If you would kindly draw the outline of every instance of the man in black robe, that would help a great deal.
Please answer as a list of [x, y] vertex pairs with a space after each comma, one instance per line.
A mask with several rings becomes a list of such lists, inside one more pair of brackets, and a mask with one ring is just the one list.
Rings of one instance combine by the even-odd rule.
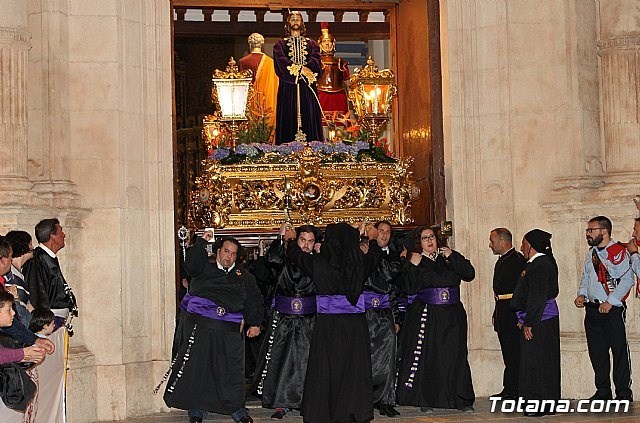
[[57, 329], [64, 325], [69, 316], [78, 316], [78, 310], [75, 297], [70, 287], [63, 276], [57, 256], [58, 251], [65, 247], [65, 234], [57, 218], [41, 220], [35, 227], [35, 232], [39, 245], [34, 251], [33, 258], [25, 263], [23, 272], [26, 285], [30, 293], [30, 302], [34, 308], [44, 308], [51, 309], [55, 316], [55, 328]]
[[319, 46], [315, 41], [305, 37], [305, 27], [301, 12], [293, 11], [288, 16], [286, 29], [287, 37], [276, 42], [273, 49], [276, 75], [279, 79], [278, 92], [276, 106], [276, 144], [280, 144], [295, 141], [323, 141], [322, 120], [322, 115], [317, 94], [316, 80], [322, 71], [321, 59]]
[[253, 421], [245, 408], [243, 327], [247, 327], [246, 337], [258, 337], [263, 316], [262, 296], [256, 285], [254, 277], [236, 263], [241, 247], [236, 238], [224, 237], [216, 241], [214, 248], [215, 261], [209, 261], [205, 245], [213, 236], [212, 231], [206, 231], [186, 253], [185, 270], [192, 278], [189, 292], [185, 296], [180, 306], [185, 310], [179, 342], [178, 352], [173, 361], [170, 375], [164, 397], [166, 406], [183, 409], [187, 409], [191, 423], [201, 423], [209, 412], [231, 415], [235, 422], [249, 423]]
[[262, 405], [266, 408], [276, 408], [271, 419], [282, 419], [290, 409], [299, 409], [302, 401], [311, 337], [316, 316], [315, 286], [310, 276], [303, 273], [301, 269], [286, 258], [285, 243], [293, 239], [305, 254], [313, 254], [316, 243], [320, 241], [320, 230], [307, 224], [294, 230], [282, 225], [280, 232], [280, 238], [272, 242], [266, 255], [267, 263], [277, 269], [279, 275], [275, 286], [274, 315], [268, 328], [267, 340], [260, 355], [257, 392], [262, 395]]
[[498, 336], [505, 367], [503, 375], [503, 388], [501, 392], [491, 396], [506, 399], [515, 399], [518, 394], [518, 380], [520, 353], [520, 330], [517, 325], [518, 321], [516, 314], [510, 307], [510, 301], [521, 273], [527, 263], [522, 255], [516, 251], [512, 244], [512, 234], [507, 228], [497, 228], [490, 232], [489, 246], [493, 253], [499, 256], [494, 268], [493, 287], [495, 302], [495, 307], [492, 318], [493, 327]]
[[[524, 235], [521, 250], [528, 262], [516, 286], [510, 307], [516, 311], [522, 331], [520, 338], [521, 346], [519, 381], [519, 395], [527, 400], [560, 400], [560, 339], [558, 306], [555, 299], [559, 293], [558, 280], [558, 267], [552, 252], [550, 240], [551, 234], [539, 229], [535, 229]], [[544, 408], [524, 412], [525, 416], [536, 417], [555, 413], [554, 409]]]
[[380, 221], [375, 224], [373, 234], [378, 245], [383, 253], [379, 264], [366, 281], [364, 291], [366, 315], [371, 343], [371, 355], [374, 404], [383, 416], [394, 417], [401, 414], [394, 408], [395, 402], [395, 379], [397, 358], [396, 353], [396, 334], [399, 329], [396, 296], [395, 281], [402, 271], [402, 266], [399, 253], [394, 246], [390, 244], [392, 227], [388, 221]]
[[345, 223], [329, 224], [325, 232], [325, 240], [320, 248], [320, 253], [311, 255], [305, 252], [293, 241], [288, 242], [287, 251], [288, 258], [315, 282], [317, 313], [310, 348], [301, 413], [306, 423], [367, 422], [373, 419], [373, 402], [370, 345], [362, 293], [366, 279], [376, 266], [382, 253], [375, 241], [370, 242], [367, 255], [360, 249], [358, 230]]

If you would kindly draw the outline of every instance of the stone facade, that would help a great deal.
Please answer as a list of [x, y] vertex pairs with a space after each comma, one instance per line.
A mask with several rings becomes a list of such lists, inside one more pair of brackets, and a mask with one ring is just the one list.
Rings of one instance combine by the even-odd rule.
[[[0, 233], [15, 228], [32, 231], [38, 219], [58, 215], [67, 233], [67, 247], [60, 252], [64, 272], [77, 293], [81, 309], [71, 347], [69, 381], [69, 421], [76, 423], [118, 419], [163, 410], [161, 398], [150, 393], [168, 365], [173, 330], [175, 265], [172, 164], [173, 157], [170, 5], [168, 0], [86, 1], [0, 0], [0, 32], [0, 177], [3, 200], [0, 210]], [[441, 0], [443, 87], [448, 217], [455, 222], [454, 245], [476, 264], [478, 278], [463, 291], [469, 316], [471, 364], [477, 395], [484, 396], [497, 391], [502, 380], [495, 375], [502, 365], [497, 340], [489, 323], [493, 306], [491, 279], [494, 258], [487, 247], [489, 231], [498, 226], [510, 227], [518, 241], [530, 228], [539, 227], [554, 233], [553, 242], [561, 272], [560, 306], [563, 356], [563, 397], [583, 397], [593, 393], [593, 387], [581, 382], [591, 373], [580, 312], [573, 305], [586, 246], [583, 233], [587, 218], [599, 213], [612, 217], [615, 239], [627, 240], [635, 213], [631, 198], [640, 191], [639, 61], [640, 33], [635, 23], [640, 17], [640, 7], [635, 0], [531, 0], [527, 1]], [[630, 299], [628, 326], [635, 374], [639, 374], [639, 307]]]
[[[502, 367], [499, 346], [491, 325], [492, 300], [491, 277], [495, 259], [488, 248], [488, 234], [494, 227], [505, 226], [513, 231], [517, 249], [525, 232], [536, 227], [553, 233], [552, 242], [560, 270], [560, 309], [562, 361], [562, 396], [572, 398], [585, 398], [596, 392], [594, 386], [588, 383], [592, 375], [582, 323], [584, 312], [573, 305], [587, 248], [583, 232], [589, 218], [603, 213], [613, 219], [614, 239], [628, 241], [637, 212], [631, 199], [640, 191], [640, 153], [638, 92], [640, 47], [637, 20], [640, 16], [640, 5], [632, 0], [610, 1], [553, 1], [498, 2], [442, 0], [443, 63], [448, 75], [444, 89], [446, 170], [448, 215], [454, 222], [456, 248], [469, 256], [477, 269], [477, 278], [465, 291], [465, 301], [469, 315], [471, 363], [477, 393], [482, 396], [501, 390], [501, 379], [495, 372]], [[639, 307], [636, 300], [630, 300], [627, 321], [634, 374], [640, 370]]]

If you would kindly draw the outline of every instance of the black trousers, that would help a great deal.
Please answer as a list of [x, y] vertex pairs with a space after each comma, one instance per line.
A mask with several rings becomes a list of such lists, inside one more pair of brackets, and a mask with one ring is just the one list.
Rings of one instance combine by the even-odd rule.
[[611, 382], [610, 378], [611, 370], [610, 350], [613, 357], [613, 378], [616, 396], [627, 398], [632, 397], [631, 384], [631, 374], [630, 370], [631, 364], [625, 329], [626, 309], [626, 304], [620, 307], [612, 307], [609, 313], [599, 313], [597, 304], [587, 303], [585, 308], [586, 312], [584, 323], [590, 360], [594, 370], [597, 395], [607, 397], [611, 395]]
[[497, 333], [501, 349], [503, 360], [505, 367], [503, 377], [503, 394], [508, 395], [517, 396], [519, 385], [518, 381], [520, 366], [520, 341], [521, 331], [517, 326], [517, 316], [510, 308], [510, 300], [498, 300], [496, 304], [494, 319], [494, 328]]

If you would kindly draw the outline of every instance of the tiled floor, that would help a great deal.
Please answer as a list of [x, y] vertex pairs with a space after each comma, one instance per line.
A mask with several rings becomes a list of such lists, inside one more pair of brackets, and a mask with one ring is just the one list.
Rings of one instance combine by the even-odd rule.
[[[525, 417], [520, 413], [512, 413], [490, 412], [491, 404], [487, 398], [480, 398], [476, 401], [474, 413], [463, 413], [456, 410], [436, 410], [430, 414], [421, 413], [418, 408], [410, 407], [396, 407], [402, 415], [396, 418], [381, 417], [376, 413], [374, 422], [453, 422], [497, 422], [501, 423], [520, 422], [544, 422], [553, 423], [597, 421], [601, 423], [632, 423], [640, 422], [640, 402], [633, 403], [628, 412], [608, 413], [565, 413], [537, 418]], [[183, 410], [174, 412], [127, 420], [119, 423], [184, 423], [189, 421]], [[251, 402], [247, 404], [250, 414], [256, 423], [276, 422], [270, 418], [272, 410], [263, 409], [258, 402]], [[303, 423], [299, 413], [294, 411], [289, 413], [281, 422], [285, 423]], [[233, 422], [229, 416], [210, 414], [205, 422]], [[575, 407], [576, 403], [572, 401], [571, 406]]]

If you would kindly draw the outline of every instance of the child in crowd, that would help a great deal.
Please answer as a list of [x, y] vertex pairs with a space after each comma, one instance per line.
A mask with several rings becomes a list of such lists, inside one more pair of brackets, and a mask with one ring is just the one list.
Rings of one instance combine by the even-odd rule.
[[52, 334], [54, 330], [54, 314], [51, 310], [43, 308], [35, 308], [31, 313], [31, 319], [29, 329], [38, 336], [43, 338], [48, 336]]

